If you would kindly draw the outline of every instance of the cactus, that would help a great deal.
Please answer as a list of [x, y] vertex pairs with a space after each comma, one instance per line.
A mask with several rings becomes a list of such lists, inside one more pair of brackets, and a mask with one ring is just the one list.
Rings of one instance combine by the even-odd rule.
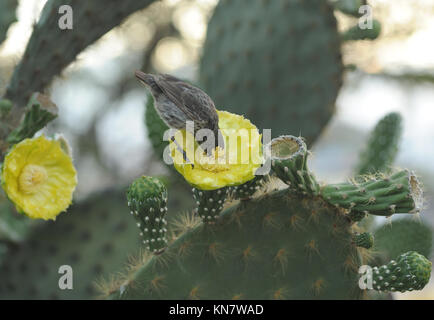
[[399, 256], [396, 261], [392, 260], [386, 265], [379, 267], [373, 267], [373, 283], [375, 290], [390, 292], [403, 292], [423, 289], [428, 282], [430, 278], [432, 263], [423, 256], [414, 251], [410, 251]]
[[[49, 0], [44, 7], [39, 20], [35, 26], [23, 56], [13, 73], [12, 78], [6, 92], [5, 97], [13, 102], [15, 106], [10, 121], [16, 123], [20, 120], [22, 112], [21, 110], [28, 100], [33, 92], [42, 92], [61, 71], [74, 60], [79, 53], [110, 30], [121, 23], [124, 19], [132, 13], [149, 5], [155, 0], [127, 0], [122, 2], [111, 0], [82, 1], [78, 2], [71, 0]], [[69, 5], [73, 10], [73, 30], [61, 30], [57, 22], [61, 16], [58, 11], [61, 5]]]
[[340, 40], [332, 7], [325, 1], [306, 0], [302, 1], [249, 1], [225, 0], [219, 2], [209, 24], [200, 69], [200, 82], [203, 88], [214, 100], [217, 106], [233, 106], [227, 110], [244, 115], [250, 119], [260, 128], [273, 128], [272, 134], [281, 135], [288, 131], [302, 134], [306, 139], [307, 143], [311, 143], [315, 140], [334, 113], [336, 97], [341, 86], [343, 69], [340, 48]]
[[365, 232], [360, 234], [358, 233], [353, 235], [353, 242], [356, 246], [368, 249], [372, 248], [372, 247], [374, 243], [374, 238], [371, 233], [367, 232]]
[[[289, 187], [270, 192], [264, 191], [254, 198], [236, 203], [225, 203], [225, 209], [212, 224], [205, 223], [183, 228], [185, 231], [169, 244], [164, 253], [143, 259], [143, 264], [126, 277], [122, 286], [109, 292], [109, 298], [132, 299], [227, 299], [233, 298], [252, 299], [334, 299], [363, 298], [363, 292], [358, 286], [358, 267], [367, 262], [370, 255], [367, 249], [372, 247], [373, 237], [369, 233], [358, 234], [355, 229], [356, 225], [344, 204], [337, 206], [335, 200], [341, 198], [341, 194], [335, 197], [336, 185], [325, 185], [320, 188], [313, 175], [306, 167], [308, 153], [302, 139], [291, 136], [282, 136], [271, 141], [271, 158], [273, 162], [273, 171], [280, 170], [280, 176]], [[389, 177], [385, 177], [374, 182], [368, 182], [362, 188], [375, 195], [382, 204], [370, 203], [371, 207], [361, 209], [377, 215], [389, 215], [403, 210], [414, 211], [421, 205], [420, 193], [410, 190], [419, 190], [418, 180], [405, 169]], [[388, 272], [382, 266], [378, 269], [382, 278], [374, 271], [374, 280], [378, 291], [403, 291], [423, 288], [429, 279], [431, 262], [415, 252], [409, 252], [386, 265], [391, 272], [386, 281], [381, 281]], [[209, 203], [210, 197], [200, 191], [194, 190], [199, 209]], [[364, 199], [358, 199], [359, 195], [351, 193], [347, 196], [357, 203], [350, 209], [357, 211], [365, 204]], [[148, 188], [153, 191], [158, 185], [158, 181], [150, 180], [155, 185]], [[398, 196], [394, 194], [397, 184], [403, 184], [398, 189]], [[345, 183], [341, 189], [352, 188]], [[198, 191], [202, 193], [202, 198], [197, 197]], [[394, 204], [396, 211], [389, 211]], [[282, 166], [290, 169], [281, 170]], [[159, 196], [164, 199], [165, 193]]]
[[154, 100], [151, 94], [148, 94], [146, 106], [145, 111], [145, 124], [147, 131], [148, 137], [152, 145], [155, 155], [161, 159], [163, 159], [163, 155], [164, 151], [168, 144], [168, 142], [163, 140], [164, 134], [169, 128], [168, 127], [159, 116], [157, 112], [154, 107]]
[[335, 0], [337, 1], [333, 2], [333, 6], [338, 10], [348, 15], [356, 17], [360, 17], [360, 13], [359, 11], [360, 7], [367, 4], [367, 0]]
[[390, 259], [408, 251], [416, 251], [426, 257], [429, 258], [432, 252], [432, 228], [424, 222], [406, 218], [394, 221], [390, 224], [383, 225], [375, 230], [375, 245], [374, 249], [383, 260]]
[[39, 93], [34, 93], [30, 99], [26, 109], [25, 115], [21, 122], [8, 136], [7, 141], [10, 145], [15, 144], [27, 138], [33, 137], [35, 133], [42, 129], [50, 122], [56, 118], [58, 114], [58, 108], [48, 97], [43, 95]]
[[[128, 209], [125, 205], [125, 196], [118, 191], [106, 191], [91, 197], [85, 201], [71, 208], [67, 214], [59, 216], [56, 222], [48, 223], [33, 228], [28, 240], [23, 243], [10, 247], [4, 258], [3, 265], [0, 269], [0, 299], [87, 299], [96, 297], [95, 282], [103, 276], [113, 273], [123, 267], [129, 255], [136, 253], [139, 247], [139, 237], [134, 221], [128, 218]], [[60, 276], [58, 270], [61, 265], [68, 265], [72, 267], [73, 273], [73, 290], [60, 290], [58, 283]]]
[[393, 113], [388, 114], [380, 120], [372, 132], [366, 147], [361, 153], [356, 171], [360, 175], [369, 174], [379, 172], [388, 172], [397, 154], [399, 141], [402, 134], [402, 117], [397, 113], [393, 112]]
[[345, 41], [368, 40], [374, 40], [379, 37], [379, 36], [381, 32], [381, 25], [379, 21], [374, 19], [372, 22], [372, 28], [369, 28], [361, 29], [359, 25], [358, 24], [352, 27], [345, 31], [342, 35], [342, 40]]
[[11, 24], [16, 21], [16, 9], [18, 4], [18, 0], [4, 0], [0, 2], [0, 45], [5, 40], [8, 29]]
[[143, 242], [151, 252], [161, 253], [166, 246], [167, 241], [166, 236], [166, 230], [165, 226], [167, 223], [165, 219], [165, 215], [167, 211], [167, 191], [165, 186], [157, 179], [150, 177], [141, 177], [133, 182], [127, 193], [128, 205], [131, 211], [131, 214], [137, 219], [137, 225], [141, 230], [140, 234], [143, 238]]

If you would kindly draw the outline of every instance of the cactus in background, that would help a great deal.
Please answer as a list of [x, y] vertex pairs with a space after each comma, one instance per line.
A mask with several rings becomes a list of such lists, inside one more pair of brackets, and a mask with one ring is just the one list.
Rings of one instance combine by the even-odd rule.
[[352, 27], [345, 31], [342, 35], [342, 40], [345, 41], [369, 40], [374, 40], [379, 37], [379, 36], [381, 32], [381, 25], [379, 21], [374, 19], [372, 22], [372, 28], [361, 29], [359, 25], [358, 24]]
[[[75, 60], [76, 56], [87, 47], [113, 28], [117, 26], [128, 16], [132, 13], [149, 5], [155, 0], [128, 0], [120, 2], [113, 0], [77, 1], [69, 0], [49, 0], [44, 7], [39, 20], [35, 26], [23, 56], [21, 60], [15, 69], [4, 97], [14, 102], [14, 108], [8, 121], [17, 124], [20, 119], [23, 111], [21, 110], [28, 100], [33, 92], [42, 92], [63, 69]], [[61, 5], [70, 5], [73, 9], [73, 30], [61, 30], [58, 24], [60, 16], [58, 10]]]
[[16, 9], [18, 5], [18, 0], [4, 0], [0, 1], [0, 45], [5, 40], [8, 29], [11, 24], [16, 21]]
[[378, 172], [386, 172], [390, 170], [390, 167], [393, 163], [398, 151], [398, 147], [402, 132], [402, 118], [400, 114], [394, 112], [388, 114], [380, 120], [372, 132], [367, 145], [360, 155], [359, 162], [355, 171], [356, 171], [358, 175], [370, 174]]
[[214, 100], [217, 106], [232, 106], [231, 111], [245, 115], [261, 128], [273, 128], [273, 134], [278, 135], [285, 134], [288, 130], [303, 136], [308, 144], [313, 143], [327, 124], [334, 113], [336, 98], [342, 84], [343, 68], [340, 48], [342, 39], [347, 40], [351, 38], [374, 39], [373, 33], [378, 32], [379, 24], [374, 22], [375, 29], [361, 32], [350, 30], [343, 36], [338, 33], [332, 5], [325, 1], [308, 0], [300, 1], [283, 0], [279, 1], [248, 1], [224, 0], [219, 2], [209, 23], [200, 68], [200, 82], [202, 87]]
[[375, 237], [375, 244], [374, 249], [382, 259], [384, 261], [408, 251], [416, 251], [425, 257], [430, 258], [432, 253], [432, 228], [421, 221], [406, 218], [393, 221], [392, 224], [385, 224], [376, 229], [374, 233]]
[[337, 1], [332, 2], [333, 6], [338, 10], [345, 14], [355, 17], [360, 17], [360, 14], [361, 15], [359, 11], [360, 7], [367, 4], [367, 0], [335, 0]]
[[273, 134], [278, 135], [283, 134], [289, 130], [303, 135], [308, 143], [312, 143], [319, 135], [335, 111], [335, 101], [342, 82], [343, 65], [341, 59], [340, 40], [332, 7], [325, 1], [306, 0], [302, 1], [249, 1], [225, 0], [219, 2], [209, 23], [200, 69], [200, 82], [203, 88], [214, 100], [217, 106], [232, 106], [231, 111], [244, 115], [253, 121], [260, 128], [273, 128]]
[[169, 129], [168, 127], [159, 116], [154, 106], [154, 100], [151, 94], [147, 94], [147, 101], [145, 109], [145, 125], [147, 129], [148, 138], [152, 145], [155, 154], [158, 158], [163, 159], [163, 154], [165, 149], [168, 145], [168, 142], [163, 140], [164, 133]]
[[[178, 235], [162, 254], [140, 260], [144, 263], [126, 276], [121, 288], [113, 289], [108, 293], [111, 298], [130, 299], [226, 299], [232, 298], [251, 299], [350, 299], [363, 298], [363, 292], [358, 287], [358, 267], [369, 259], [367, 248], [372, 247], [372, 234], [357, 234], [350, 210], [359, 210], [358, 205], [348, 208], [336, 205], [335, 199], [330, 190], [336, 190], [335, 186], [324, 186], [320, 188], [313, 174], [305, 167], [308, 153], [302, 139], [291, 136], [282, 136], [271, 141], [271, 156], [273, 168], [289, 187], [269, 192], [262, 192], [255, 198], [235, 203], [226, 203], [225, 208], [214, 224], [200, 223], [183, 227], [184, 232]], [[416, 210], [420, 207], [421, 192], [409, 192], [410, 181], [412, 190], [419, 190], [418, 180], [405, 170], [390, 177], [386, 177], [364, 187], [377, 196], [390, 195], [381, 199], [381, 207], [371, 202], [370, 213], [377, 215], [391, 215], [390, 207], [400, 208], [401, 197], [407, 199], [406, 208]], [[429, 279], [431, 263], [424, 257], [412, 251], [391, 261], [387, 267], [392, 271], [391, 280], [386, 282], [374, 272], [375, 289], [381, 291], [403, 291], [423, 288]], [[400, 196], [393, 196], [398, 183], [402, 184]], [[348, 197], [359, 203], [358, 194], [349, 193]], [[148, 180], [155, 185], [150, 187], [153, 191], [159, 183], [154, 180]], [[380, 275], [387, 272], [384, 267], [379, 267]], [[159, 196], [162, 200], [166, 196], [163, 191]], [[196, 197], [200, 206], [203, 200]]]
[[[129, 211], [125, 204], [125, 196], [117, 191], [106, 191], [91, 197], [82, 203], [72, 207], [67, 213], [59, 216], [56, 222], [46, 223], [33, 228], [28, 240], [23, 243], [8, 247], [9, 251], [3, 258], [3, 265], [0, 269], [0, 299], [87, 299], [96, 297], [95, 282], [103, 276], [107, 276], [123, 267], [129, 255], [136, 254], [139, 248], [139, 235], [133, 219], [127, 219]], [[73, 290], [60, 290], [58, 283], [60, 276], [58, 270], [61, 265], [70, 265], [73, 270]]]

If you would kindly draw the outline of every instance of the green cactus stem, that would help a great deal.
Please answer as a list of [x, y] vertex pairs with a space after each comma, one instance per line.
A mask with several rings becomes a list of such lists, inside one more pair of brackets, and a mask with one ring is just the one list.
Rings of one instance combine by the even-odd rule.
[[372, 234], [368, 232], [363, 232], [365, 233], [360, 233], [354, 234], [352, 239], [354, 244], [359, 247], [366, 248], [364, 249], [369, 249], [373, 246], [374, 242], [374, 238]]
[[214, 224], [219, 217], [219, 215], [223, 209], [224, 203], [229, 194], [229, 188], [223, 188], [215, 190], [203, 190], [192, 188], [193, 196], [195, 200], [197, 205], [196, 212], [202, 219], [204, 223]]
[[402, 118], [400, 114], [394, 112], [388, 114], [380, 120], [370, 135], [368, 142], [365, 148], [361, 153], [359, 163], [356, 170], [357, 174], [361, 175], [368, 174], [372, 174], [378, 172], [387, 172], [393, 163], [398, 151], [398, 146], [402, 132]]
[[286, 135], [288, 136], [281, 136], [272, 140], [271, 145], [271, 157], [273, 170], [282, 181], [289, 185], [290, 189], [305, 195], [317, 195], [319, 192], [319, 186], [313, 174], [308, 170], [307, 165], [308, 151], [305, 143], [302, 138]]
[[166, 188], [162, 182], [156, 178], [144, 176], [135, 180], [130, 186], [127, 192], [128, 205], [132, 215], [136, 218], [142, 240], [148, 250], [155, 254], [159, 254], [163, 252], [167, 244], [166, 233], [166, 227], [167, 223], [165, 217], [167, 210], [167, 192]]
[[10, 144], [15, 144], [27, 138], [30, 138], [34, 136], [34, 134], [43, 128], [50, 122], [55, 119], [58, 115], [58, 109], [56, 105], [49, 99], [49, 97], [39, 93], [34, 93], [30, 99], [26, 109], [26, 112], [24, 117], [17, 128], [12, 131], [7, 138], [7, 142]]
[[392, 260], [386, 265], [379, 267], [374, 267], [372, 271], [372, 279], [373, 289], [378, 291], [393, 292], [403, 292], [417, 290], [421, 290], [429, 282], [432, 263], [422, 255], [421, 255], [416, 252], [410, 251], [399, 256], [397, 260]]
[[377, 20], [374, 19], [372, 22], [372, 28], [361, 29], [358, 25], [352, 27], [344, 32], [341, 36], [343, 41], [369, 40], [374, 40], [378, 38], [381, 32], [381, 23]]
[[388, 177], [378, 179], [372, 178], [365, 182], [361, 183], [354, 181], [346, 183], [327, 185], [320, 191], [325, 200], [332, 204], [349, 210], [353, 212], [384, 216], [389, 216], [396, 213], [417, 213], [422, 209], [423, 203], [423, 192], [418, 179], [414, 174], [407, 170], [402, 170]]

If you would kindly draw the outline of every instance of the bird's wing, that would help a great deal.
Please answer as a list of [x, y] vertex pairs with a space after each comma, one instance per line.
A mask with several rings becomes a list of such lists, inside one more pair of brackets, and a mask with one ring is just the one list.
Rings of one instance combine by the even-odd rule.
[[157, 78], [156, 83], [166, 96], [171, 101], [184, 113], [191, 119], [194, 119], [194, 113], [185, 105], [183, 97], [183, 88], [175, 83], [174, 81], [170, 81], [170, 79], [164, 78], [163, 79]]
[[213, 107], [214, 105], [211, 99], [204, 92], [197, 88], [194, 88], [178, 79], [172, 76], [164, 75], [164, 79], [158, 79], [157, 83], [160, 88], [169, 99], [191, 119], [195, 121], [198, 124], [206, 124], [208, 121], [207, 117], [210, 112], [207, 112], [208, 108]]

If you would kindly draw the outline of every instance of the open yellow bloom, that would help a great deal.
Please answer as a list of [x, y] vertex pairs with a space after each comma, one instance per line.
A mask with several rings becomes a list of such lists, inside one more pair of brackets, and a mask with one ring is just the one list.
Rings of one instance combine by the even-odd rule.
[[41, 136], [33, 139], [26, 139], [15, 145], [6, 156], [2, 167], [1, 178], [1, 184], [8, 197], [15, 205], [18, 211], [25, 214], [31, 218], [37, 219], [38, 218], [46, 220], [50, 219], [54, 220], [59, 213], [66, 210], [71, 203], [73, 193], [77, 184], [77, 175], [70, 156], [63, 150], [59, 141], [45, 138], [45, 136]]
[[184, 161], [182, 153], [174, 142], [170, 142], [170, 148], [171, 154], [176, 170], [181, 173], [190, 184], [199, 189], [206, 190], [213, 190], [228, 186], [234, 186], [242, 184], [254, 178], [256, 170], [260, 167], [263, 162], [261, 136], [256, 127], [247, 119], [242, 116], [223, 111], [218, 111], [219, 119], [219, 128], [225, 140], [225, 146], [224, 150], [217, 147], [212, 157], [207, 156], [199, 146], [192, 135], [184, 130], [177, 131], [174, 136], [176, 141], [186, 152], [187, 158], [194, 163], [194, 167], [189, 163]]

